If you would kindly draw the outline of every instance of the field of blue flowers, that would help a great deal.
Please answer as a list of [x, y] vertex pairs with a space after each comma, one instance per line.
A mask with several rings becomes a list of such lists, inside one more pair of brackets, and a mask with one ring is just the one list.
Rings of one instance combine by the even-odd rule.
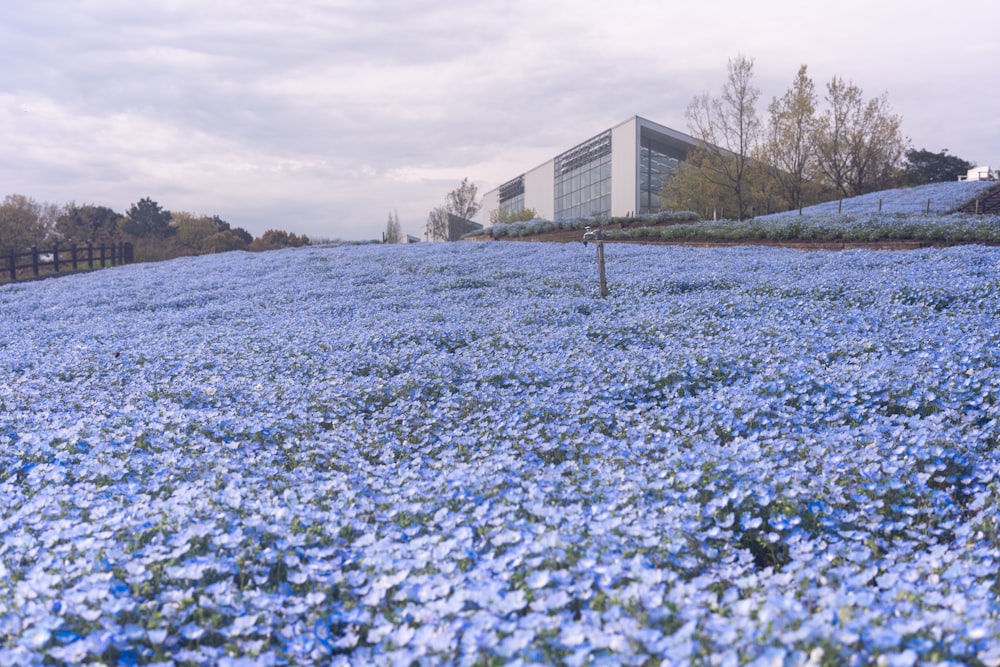
[[[857, 215], [869, 215], [879, 213], [898, 215], [946, 214], [984, 194], [988, 190], [997, 186], [996, 181], [951, 181], [931, 183], [924, 185], [882, 190], [838, 201], [831, 201], [807, 207], [803, 212], [810, 216]], [[800, 217], [798, 210], [761, 216], [773, 220]]]
[[228, 253], [0, 287], [0, 665], [82, 664], [229, 665], [335, 664], [798, 665], [1000, 665], [1000, 250], [973, 246], [909, 252], [803, 252], [762, 248], [707, 249], [614, 245], [606, 248], [610, 298], [599, 299], [593, 248], [580, 244], [458, 243], [409, 246], [316, 247], [259, 254]]
[[[952, 181], [880, 191], [838, 201], [826, 202], [798, 210], [759, 216], [745, 221], [700, 219], [697, 213], [686, 211], [666, 212], [629, 218], [598, 219], [586, 218], [552, 221], [540, 219], [493, 225], [469, 234], [469, 238], [516, 238], [572, 230], [582, 231], [587, 227], [598, 227], [611, 223], [603, 232], [606, 239], [616, 240], [720, 242], [797, 242], [862, 244], [895, 241], [912, 241], [944, 244], [958, 242], [1000, 245], [1000, 216], [951, 213], [985, 195], [998, 184], [993, 181]], [[627, 227], [614, 225], [616, 221], [625, 222]]]

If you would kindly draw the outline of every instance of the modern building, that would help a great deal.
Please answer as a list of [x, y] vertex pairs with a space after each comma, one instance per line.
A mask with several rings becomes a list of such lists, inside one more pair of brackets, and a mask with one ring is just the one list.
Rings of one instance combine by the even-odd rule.
[[977, 166], [968, 170], [966, 175], [957, 176], [959, 181], [988, 181], [997, 180], [998, 176], [998, 172], [993, 171], [988, 164], [984, 166]]
[[640, 117], [633, 117], [589, 139], [531, 170], [484, 194], [482, 207], [487, 221], [496, 209], [512, 214], [530, 207], [542, 219], [554, 220], [598, 216], [622, 216], [634, 213], [654, 213], [660, 210], [660, 191], [663, 183], [670, 179], [676, 167], [699, 142], [693, 137]]
[[424, 236], [426, 241], [457, 241], [462, 239], [466, 234], [482, 230], [485, 225], [441, 210], [443, 217], [438, 216], [439, 211], [435, 209], [424, 228]]
[[467, 233], [483, 229], [483, 225], [479, 223], [449, 213], [447, 214], [448, 228], [448, 241], [455, 241], [459, 240]]

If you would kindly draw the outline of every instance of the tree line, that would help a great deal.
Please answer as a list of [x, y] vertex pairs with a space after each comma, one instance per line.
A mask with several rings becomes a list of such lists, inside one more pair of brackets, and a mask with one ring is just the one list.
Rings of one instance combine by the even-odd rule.
[[760, 93], [753, 80], [753, 60], [741, 55], [729, 60], [726, 80], [717, 97], [706, 93], [696, 96], [685, 111], [689, 129], [699, 144], [675, 170], [660, 192], [664, 209], [710, 212], [741, 220], [752, 214], [798, 209], [816, 203], [855, 196], [893, 187], [954, 179], [972, 167], [971, 163], [946, 153], [911, 149], [902, 133], [902, 118], [892, 110], [887, 94], [867, 99], [859, 86], [836, 76], [826, 85], [823, 105], [805, 65], [801, 66], [788, 91], [770, 102], [764, 119], [758, 108]]
[[169, 211], [150, 198], [144, 198], [135, 203], [123, 214], [105, 206], [89, 204], [79, 205], [73, 202], [61, 206], [40, 202], [20, 194], [5, 196], [0, 208], [0, 253], [21, 252], [33, 248], [50, 248], [57, 244], [63, 246], [130, 242], [135, 247], [135, 261], [153, 261], [183, 256], [237, 250], [260, 251], [309, 245], [308, 237], [281, 230], [269, 230], [257, 238], [241, 227], [234, 227], [216, 215], [209, 216]]

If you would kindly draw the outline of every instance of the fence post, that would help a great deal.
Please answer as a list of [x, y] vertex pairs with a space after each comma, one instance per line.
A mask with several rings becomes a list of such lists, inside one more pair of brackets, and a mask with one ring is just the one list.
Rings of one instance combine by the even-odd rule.
[[100, 260], [100, 268], [105, 268], [106, 253], [105, 250], [105, 244], [101, 243], [99, 247], [100, 253], [99, 262]]
[[929, 214], [930, 204], [930, 198], [928, 198], [926, 202], [925, 210], [925, 214]]
[[12, 249], [9, 255], [9, 272], [11, 281], [16, 281], [17, 277], [17, 269], [16, 256], [14, 250]]
[[93, 269], [94, 254], [93, 251], [94, 250], [92, 242], [88, 242], [87, 248], [88, 254], [88, 268]]
[[38, 278], [39, 275], [39, 252], [36, 246], [31, 249], [33, 275]]
[[55, 243], [52, 250], [53, 258], [53, 271], [58, 274], [59, 271], [59, 248], [58, 243]]
[[72, 268], [75, 272], [78, 268], [78, 262], [77, 247], [75, 243], [71, 247], [71, 262]]
[[129, 264], [134, 263], [134, 247], [132, 243], [128, 242], [125, 245], [126, 257], [125, 262]]
[[110, 245], [110, 263], [112, 267], [117, 266], [117, 245], [113, 241]]

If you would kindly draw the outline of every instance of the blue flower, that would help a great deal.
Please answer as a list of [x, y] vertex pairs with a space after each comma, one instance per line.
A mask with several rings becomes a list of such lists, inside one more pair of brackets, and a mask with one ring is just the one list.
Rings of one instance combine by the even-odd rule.
[[[995, 471], [1000, 469], [1000, 376], [995, 367], [1000, 250], [970, 247], [900, 253], [806, 253], [758, 248], [705, 249], [608, 246], [615, 287], [609, 299], [592, 298], [593, 263], [572, 246], [463, 243], [411, 248], [319, 248], [252, 256], [205, 257], [10, 288], [1, 287], [0, 364], [15, 379], [0, 384], [0, 481], [5, 502], [0, 514], [0, 632], [17, 639], [0, 651], [0, 664], [101, 659], [115, 652], [127, 664], [165, 656], [205, 664], [262, 665], [342, 657], [346, 663], [485, 660], [640, 663], [670, 657], [802, 663], [822, 644], [825, 658], [901, 664], [992, 655], [998, 612], [995, 602]], [[128, 349], [134, 364], [107, 364], [104, 349]], [[42, 327], [39, 307], [68, 314]], [[13, 320], [40, 333], [35, 337], [12, 336]], [[118, 625], [138, 615], [158, 623]], [[85, 367], [95, 381], [71, 383]]]

